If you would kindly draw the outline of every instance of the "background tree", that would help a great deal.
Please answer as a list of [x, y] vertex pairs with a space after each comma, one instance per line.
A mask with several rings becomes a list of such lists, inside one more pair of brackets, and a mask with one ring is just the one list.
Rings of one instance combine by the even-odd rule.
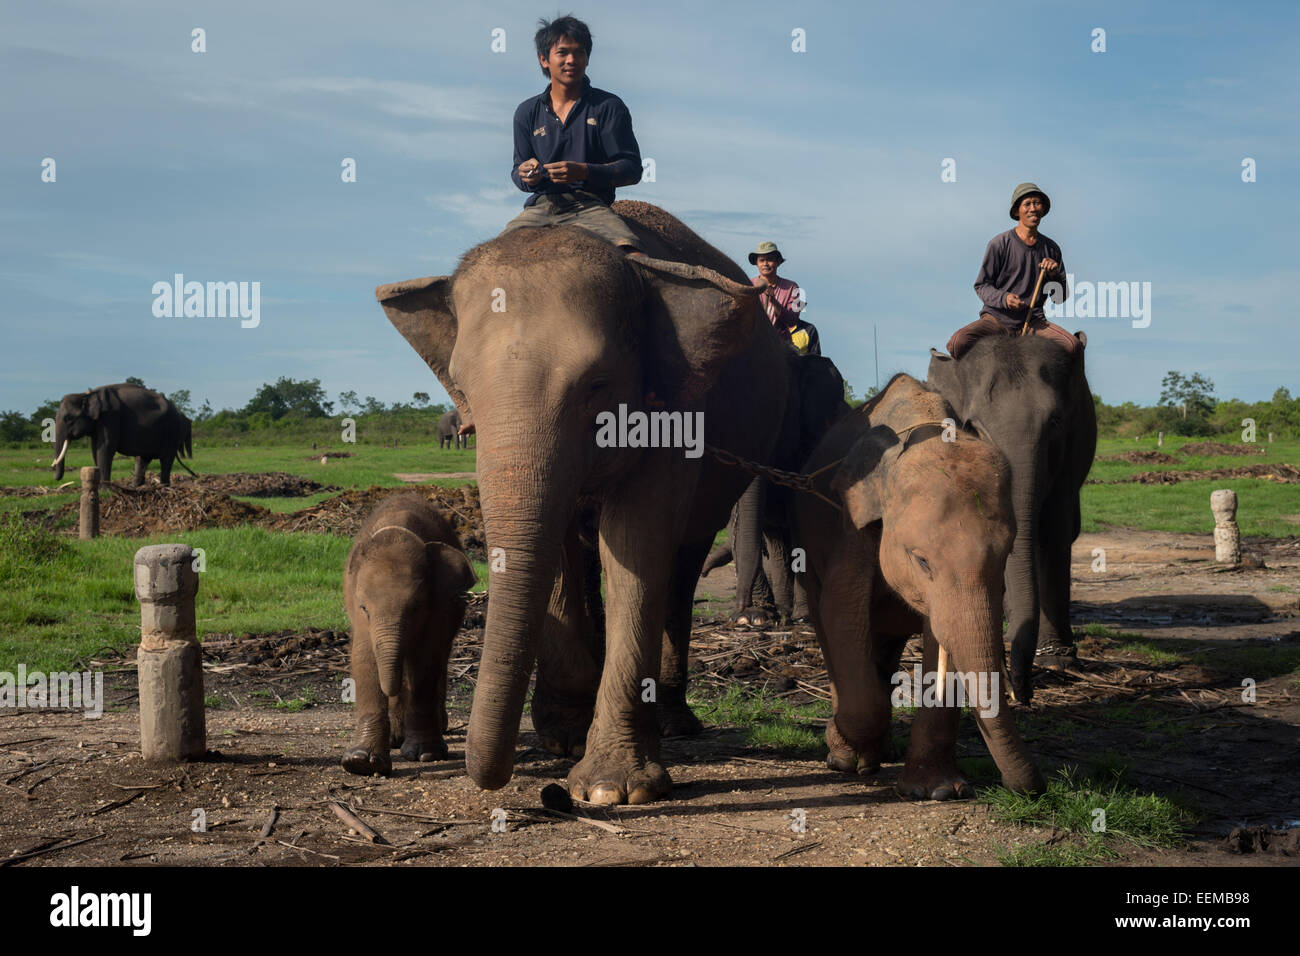
[[1190, 415], [1199, 418], [1206, 418], [1214, 408], [1215, 402], [1213, 395], [1214, 387], [1213, 382], [1196, 372], [1189, 378], [1176, 371], [1169, 371], [1161, 382], [1162, 390], [1159, 404], [1179, 408], [1184, 419]]
[[130, 376], [125, 379], [125, 383], [135, 385], [144, 388], [146, 387], [144, 381], [138, 377]]
[[328, 417], [332, 413], [333, 403], [328, 401], [318, 379], [298, 381], [282, 376], [274, 385], [264, 384], [240, 413], [250, 416], [260, 412], [268, 414], [272, 420], [277, 420], [288, 414], [306, 418]]
[[195, 415], [191, 402], [191, 394], [189, 389], [176, 389], [166, 397], [177, 410], [188, 418], [193, 419]]
[[345, 414], [359, 407], [360, 403], [356, 390], [350, 390], [339, 393], [338, 399], [338, 403], [341, 409]]
[[413, 394], [413, 400], [418, 407], [423, 408], [429, 405], [431, 399], [429, 393], [418, 391]]

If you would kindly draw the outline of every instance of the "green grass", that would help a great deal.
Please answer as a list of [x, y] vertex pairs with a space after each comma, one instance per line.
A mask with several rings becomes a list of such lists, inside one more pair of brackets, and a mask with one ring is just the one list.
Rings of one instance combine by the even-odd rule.
[[723, 695], [714, 697], [692, 697], [690, 702], [698, 717], [707, 724], [736, 727], [743, 731], [750, 746], [774, 750], [794, 756], [824, 757], [827, 751], [824, 738], [824, 721], [830, 717], [829, 702], [795, 705], [750, 688], [732, 684]]
[[304, 709], [314, 706], [319, 702], [314, 690], [307, 688], [296, 698], [278, 700], [272, 707], [294, 713], [299, 712]]
[[1081, 492], [1082, 528], [1083, 532], [1095, 532], [1114, 527], [1211, 535], [1215, 522], [1209, 506], [1210, 494], [1217, 489], [1233, 489], [1238, 495], [1237, 520], [1244, 536], [1288, 537], [1300, 534], [1300, 525], [1282, 516], [1300, 514], [1300, 489], [1295, 485], [1282, 484], [1262, 479], [1209, 479], [1181, 482], [1175, 485], [1085, 485]]
[[[1107, 754], [1085, 774], [1070, 766], [1049, 781], [1046, 792], [1036, 798], [997, 787], [982, 791], [979, 799], [990, 806], [993, 817], [999, 822], [1067, 831], [1067, 840], [1050, 846], [1045, 843], [1023, 845], [1014, 849], [1000, 848], [999, 861], [1006, 866], [1087, 865], [1117, 858], [1117, 845], [1122, 843], [1144, 848], [1170, 848], [1182, 846], [1195, 814], [1167, 798], [1139, 791], [1123, 781], [1128, 766], [1118, 755]], [[1092, 829], [1099, 809], [1104, 811], [1104, 830], [1097, 832]]]
[[[196, 438], [194, 444], [194, 459], [185, 461], [198, 475], [278, 471], [305, 476], [321, 483], [343, 487], [396, 486], [402, 483], [393, 473], [468, 472], [475, 471], [475, 450], [438, 449], [435, 442], [402, 445], [335, 442], [312, 450], [310, 440], [276, 445], [258, 445], [255, 438], [240, 442], [240, 448], [230, 444], [203, 444]], [[47, 449], [0, 449], [0, 486], [42, 485], [56, 487], [49, 465], [54, 455]], [[70, 444], [64, 480], [79, 481], [78, 468], [94, 464], [87, 439]], [[119, 455], [113, 466], [113, 480], [130, 479], [134, 461]], [[324, 451], [346, 451], [353, 457], [332, 459], [322, 466], [318, 460]], [[439, 483], [462, 484], [466, 481], [450, 479]], [[157, 475], [159, 465], [154, 461], [149, 470]], [[173, 473], [185, 473], [178, 465]]]

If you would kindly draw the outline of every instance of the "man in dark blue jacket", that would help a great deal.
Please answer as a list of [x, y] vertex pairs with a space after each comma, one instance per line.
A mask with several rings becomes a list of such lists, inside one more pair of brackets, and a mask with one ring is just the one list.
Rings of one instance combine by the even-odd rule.
[[539, 64], [550, 82], [546, 90], [520, 104], [514, 116], [514, 165], [510, 177], [520, 189], [531, 194], [523, 210], [503, 231], [522, 227], [575, 224], [629, 251], [640, 251], [637, 237], [610, 206], [615, 197], [615, 187], [635, 184], [641, 180], [642, 163], [629, 112], [619, 96], [593, 87], [585, 74], [593, 41], [585, 23], [567, 15], [550, 22], [543, 20], [535, 38]]

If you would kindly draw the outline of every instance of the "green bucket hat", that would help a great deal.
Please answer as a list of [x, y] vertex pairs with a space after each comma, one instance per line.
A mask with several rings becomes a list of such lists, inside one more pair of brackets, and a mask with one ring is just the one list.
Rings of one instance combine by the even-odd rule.
[[1042, 215], [1046, 216], [1050, 210], [1051, 202], [1047, 194], [1033, 183], [1027, 182], [1018, 185], [1013, 194], [1010, 210], [1010, 217], [1018, 222], [1018, 209], [1021, 202], [1026, 196], [1037, 195], [1041, 197], [1044, 203], [1044, 209]]
[[778, 264], [782, 263], [786, 260], [774, 242], [768, 241], [764, 241], [759, 243], [756, 250], [748, 255], [748, 259], [751, 265], [756, 265], [757, 259], [760, 255], [765, 256], [775, 255], [778, 260]]

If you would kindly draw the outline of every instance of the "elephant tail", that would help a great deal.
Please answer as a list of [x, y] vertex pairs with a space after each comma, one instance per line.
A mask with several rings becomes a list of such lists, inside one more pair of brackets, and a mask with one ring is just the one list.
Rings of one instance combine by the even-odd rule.
[[197, 475], [192, 470], [182, 459], [178, 457], [175, 462], [180, 465], [186, 471], [192, 476], [197, 478]]
[[192, 458], [192, 448], [191, 423], [186, 419], [184, 426], [182, 441], [182, 446], [184, 457]]

